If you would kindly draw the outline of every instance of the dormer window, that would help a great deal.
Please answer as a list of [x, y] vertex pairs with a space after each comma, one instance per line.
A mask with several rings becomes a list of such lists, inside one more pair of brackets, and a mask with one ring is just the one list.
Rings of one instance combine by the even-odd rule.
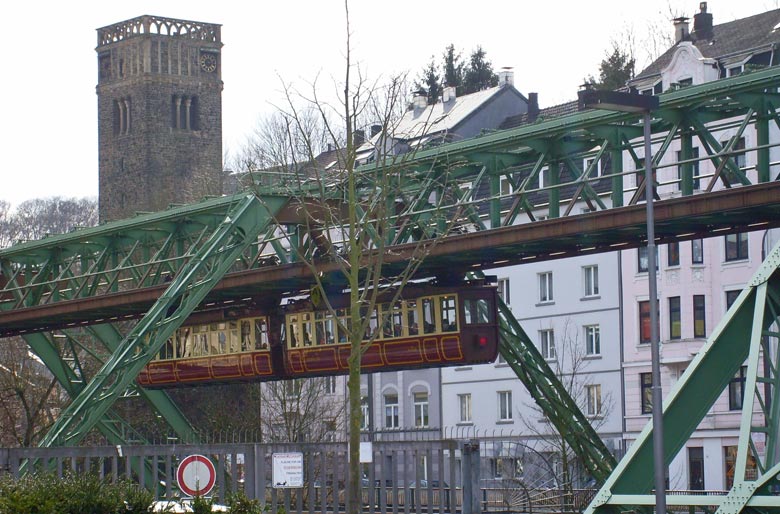
[[744, 69], [743, 65], [741, 65], [737, 66], [731, 67], [727, 69], [727, 77], [737, 76], [737, 75], [741, 74], [744, 70]]

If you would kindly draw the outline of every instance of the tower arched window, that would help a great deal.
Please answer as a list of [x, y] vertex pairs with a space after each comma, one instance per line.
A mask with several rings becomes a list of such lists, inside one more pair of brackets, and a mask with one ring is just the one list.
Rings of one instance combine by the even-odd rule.
[[173, 95], [171, 103], [171, 125], [173, 129], [184, 130], [200, 130], [199, 117], [199, 104], [197, 96], [183, 95]]
[[125, 97], [114, 100], [113, 104], [113, 119], [114, 135], [125, 135], [130, 134], [132, 113], [131, 108], [131, 101], [130, 97]]

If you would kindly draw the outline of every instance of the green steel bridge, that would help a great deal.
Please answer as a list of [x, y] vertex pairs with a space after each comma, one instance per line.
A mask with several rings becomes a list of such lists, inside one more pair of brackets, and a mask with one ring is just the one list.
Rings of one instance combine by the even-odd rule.
[[[302, 212], [315, 198], [337, 208], [344, 191], [336, 180], [324, 189], [326, 198], [310, 194], [307, 184], [267, 187], [135, 217], [15, 245], [0, 251], [0, 336], [21, 335], [72, 399], [42, 442], [42, 446], [75, 445], [95, 428], [115, 445], [138, 439], [138, 433], [114, 412], [115, 403], [130, 392], [143, 396], [179, 436], [194, 441], [195, 431], [165, 392], [138, 388], [133, 379], [189, 315], [204, 305], [237, 305], [256, 296], [274, 297], [311, 288], [313, 272], [336, 278], [338, 250]], [[365, 222], [378, 211], [371, 199], [379, 181], [395, 180], [399, 187], [389, 214], [391, 231], [363, 231], [367, 247], [385, 246], [386, 273], [395, 273], [426, 244], [418, 275], [479, 274], [483, 269], [644, 246], [645, 214], [641, 173], [641, 121], [637, 114], [587, 111], [428, 149], [358, 169], [358, 186], [366, 200], [356, 207]], [[662, 193], [655, 210], [658, 244], [780, 226], [780, 182], [771, 158], [770, 126], [780, 127], [780, 66], [660, 94], [660, 107], [651, 114], [655, 170], [680, 167], [679, 179], [656, 183]], [[748, 367], [745, 405], [759, 404], [762, 415], [753, 417], [753, 408], [743, 410], [734, 486], [726, 497], [667, 497], [668, 505], [716, 505], [720, 512], [778, 509], [780, 460], [779, 328], [780, 304], [780, 250], [775, 248], [706, 343], [664, 405], [665, 459], [670, 463], [744, 361]], [[652, 427], [647, 427], [618, 465], [507, 307], [501, 305], [501, 352], [537, 402], [603, 487], [588, 511], [620, 510], [652, 505]], [[105, 347], [108, 357], [94, 375], [84, 371], [80, 357], [85, 350], [71, 329], [81, 326]], [[744, 150], [735, 146], [746, 130], [756, 130], [756, 144]], [[758, 478], [746, 479], [745, 470], [750, 454], [758, 461]], [[738, 153], [754, 153], [756, 166], [739, 167]], [[696, 160], [711, 162], [714, 171], [696, 176]], [[121, 333], [117, 321], [137, 319], [129, 333]], [[717, 135], [727, 129], [734, 135], [724, 144]], [[693, 157], [694, 140], [704, 149], [702, 157]], [[602, 174], [595, 173], [599, 162], [610, 164]], [[668, 199], [664, 187], [680, 190]], [[624, 156], [636, 166], [623, 170]]]

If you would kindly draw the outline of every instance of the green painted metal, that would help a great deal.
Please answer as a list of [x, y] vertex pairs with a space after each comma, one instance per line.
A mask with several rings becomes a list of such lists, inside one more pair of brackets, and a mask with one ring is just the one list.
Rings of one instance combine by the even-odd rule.
[[[780, 413], [780, 330], [780, 244], [770, 254], [755, 274], [748, 287], [742, 292], [664, 401], [664, 458], [668, 465], [692, 434], [743, 363], [747, 363], [747, 369], [734, 484], [727, 496], [706, 496], [706, 504], [718, 506], [718, 513], [736, 513], [751, 509], [774, 508], [780, 507], [776, 494], [780, 469], [779, 437]], [[648, 423], [587, 509], [586, 514], [630, 509], [634, 506], [652, 505], [655, 497], [651, 493], [653, 473], [652, 424]], [[667, 505], [695, 505], [696, 498], [684, 499], [667, 495]], [[746, 471], [749, 456], [757, 463], [758, 478], [750, 478]]]
[[159, 351], [161, 347], [233, 264], [244, 249], [267, 227], [272, 217], [287, 201], [282, 198], [266, 198], [262, 204], [252, 193], [237, 199], [213, 234], [199, 246], [187, 263], [183, 265], [165, 292], [145, 316], [123, 340], [101, 369], [63, 412], [42, 441], [40, 446], [76, 444], [98, 423], [113, 404], [133, 382], [138, 373]]

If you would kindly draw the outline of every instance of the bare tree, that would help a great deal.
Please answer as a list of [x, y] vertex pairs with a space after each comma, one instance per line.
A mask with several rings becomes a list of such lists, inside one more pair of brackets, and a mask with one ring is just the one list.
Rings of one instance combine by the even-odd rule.
[[[344, 75], [335, 85], [341, 97], [335, 102], [324, 99], [318, 80], [313, 80], [306, 94], [288, 84], [283, 86], [285, 104], [273, 121], [274, 138], [266, 143], [280, 147], [275, 151], [262, 150], [258, 155], [271, 156], [263, 171], [251, 174], [261, 199], [266, 182], [262, 176], [266, 171], [284, 177], [275, 181], [273, 192], [281, 192], [294, 198], [301, 220], [294, 226], [278, 224], [275, 237], [309, 269], [316, 299], [312, 301], [316, 308], [327, 312], [349, 344], [347, 412], [349, 447], [349, 507], [356, 513], [360, 505], [360, 479], [359, 450], [361, 415], [360, 375], [362, 355], [378, 334], [371, 330], [372, 316], [380, 301], [392, 304], [400, 299], [403, 289], [413, 278], [423, 260], [441, 236], [445, 236], [461, 216], [452, 196], [462, 192], [448, 189], [447, 169], [437, 169], [437, 175], [405, 172], [405, 164], [414, 154], [407, 142], [411, 136], [419, 141], [425, 134], [428, 124], [423, 118], [413, 127], [400, 128], [399, 120], [406, 107], [405, 76], [394, 77], [382, 83], [368, 81], [353, 62], [348, 2], [345, 1], [346, 39]], [[366, 126], [367, 120], [382, 131], [365, 144], [357, 127]], [[346, 313], [337, 313], [334, 299], [348, 297]], [[320, 272], [324, 263], [337, 269], [330, 277]], [[394, 246], [406, 242], [403, 254], [395, 253]], [[423, 194], [416, 188], [424, 179], [428, 185]], [[318, 153], [322, 147], [329, 151], [325, 157]], [[312, 123], [311, 113], [316, 113], [318, 120]], [[425, 216], [414, 216], [422, 210]]]
[[33, 446], [49, 427], [65, 402], [61, 391], [57, 386], [56, 381], [41, 362], [36, 359], [29, 351], [26, 344], [20, 337], [6, 338], [0, 348], [0, 428], [0, 446]]
[[[558, 379], [570, 394], [572, 398], [589, 417], [592, 425], [596, 430], [603, 425], [613, 407], [613, 399], [611, 391], [602, 391], [600, 384], [593, 384], [586, 344], [580, 340], [578, 328], [571, 318], [565, 318], [562, 329], [549, 333], [561, 336], [546, 342], [553, 350], [547, 349], [547, 355], [552, 356], [551, 365]], [[568, 444], [564, 434], [559, 433], [550, 419], [534, 404], [528, 404], [524, 410], [533, 412], [531, 416], [521, 416], [524, 425], [533, 436], [535, 453], [546, 457], [538, 460], [542, 465], [543, 471], [550, 473], [547, 478], [552, 479], [555, 487], [561, 490], [561, 501], [563, 509], [574, 504], [574, 484], [580, 472], [575, 452]], [[544, 474], [527, 477], [533, 482], [545, 481]]]
[[343, 388], [338, 395], [337, 377], [319, 377], [308, 379], [297, 379], [263, 383], [261, 397], [263, 440], [271, 441], [321, 442], [331, 440], [339, 433], [343, 434], [345, 423], [345, 409]]

